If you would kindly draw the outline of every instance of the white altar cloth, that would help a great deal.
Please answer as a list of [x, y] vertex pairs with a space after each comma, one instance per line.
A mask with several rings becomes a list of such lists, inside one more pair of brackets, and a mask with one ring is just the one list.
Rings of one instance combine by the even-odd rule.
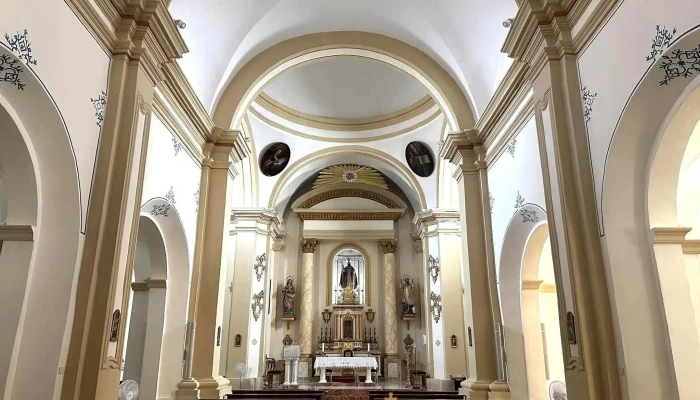
[[325, 373], [327, 368], [366, 369], [366, 383], [372, 383], [371, 376], [371, 369], [377, 369], [378, 365], [376, 359], [373, 357], [318, 357], [315, 359], [314, 368], [316, 370], [320, 370], [320, 378], [319, 383], [326, 383]]

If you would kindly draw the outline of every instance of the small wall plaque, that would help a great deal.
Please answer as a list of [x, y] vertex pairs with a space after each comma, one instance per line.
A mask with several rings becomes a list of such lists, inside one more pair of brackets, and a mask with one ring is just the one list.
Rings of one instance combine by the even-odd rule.
[[575, 321], [573, 313], [569, 311], [567, 314], [566, 318], [567, 324], [567, 337], [569, 344], [577, 344], [577, 339]]
[[242, 340], [242, 336], [240, 334], [236, 334], [235, 337], [235, 341], [234, 346], [236, 347], [240, 347], [241, 345]]
[[216, 345], [216, 346], [220, 346], [221, 342], [221, 338], [222, 328], [221, 326], [218, 326], [217, 330]]
[[457, 339], [456, 335], [452, 335], [451, 338], [451, 347], [453, 348], [457, 348]]

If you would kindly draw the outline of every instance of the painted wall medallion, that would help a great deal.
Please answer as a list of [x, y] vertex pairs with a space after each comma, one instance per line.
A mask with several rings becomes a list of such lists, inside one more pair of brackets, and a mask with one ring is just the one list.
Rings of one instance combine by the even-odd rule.
[[406, 161], [413, 172], [420, 177], [428, 177], [433, 173], [435, 165], [434, 160], [429, 148], [423, 143], [414, 141], [408, 144], [405, 151]]
[[109, 339], [110, 342], [116, 342], [118, 339], [120, 325], [121, 319], [121, 313], [120, 309], [116, 309], [113, 313]]
[[263, 174], [270, 177], [275, 176], [282, 172], [289, 162], [291, 152], [289, 146], [284, 143], [278, 142], [270, 145], [261, 153], [260, 160], [260, 169]]

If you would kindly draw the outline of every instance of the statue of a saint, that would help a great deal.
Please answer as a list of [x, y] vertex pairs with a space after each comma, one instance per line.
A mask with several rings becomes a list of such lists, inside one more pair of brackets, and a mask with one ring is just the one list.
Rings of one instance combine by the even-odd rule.
[[402, 293], [402, 310], [403, 314], [415, 314], [415, 305], [413, 293], [414, 283], [408, 276], [404, 276], [403, 281], [401, 285]]
[[347, 265], [343, 268], [340, 279], [340, 286], [344, 289], [349, 288], [353, 290], [358, 287], [358, 282], [354, 267], [351, 264], [349, 259]]
[[283, 316], [293, 316], [293, 306], [295, 293], [295, 289], [293, 283], [293, 279], [290, 275], [286, 280], [286, 284], [282, 291], [283, 295]]

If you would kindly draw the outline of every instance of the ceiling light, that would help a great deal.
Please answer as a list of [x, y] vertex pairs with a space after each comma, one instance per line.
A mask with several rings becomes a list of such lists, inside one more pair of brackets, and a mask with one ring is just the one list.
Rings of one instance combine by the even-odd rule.
[[509, 18], [504, 21], [503, 22], [502, 24], [504, 28], [510, 28], [514, 20], [512, 19], [514, 18]]
[[186, 23], [183, 21], [179, 19], [175, 19], [177, 20], [173, 20], [174, 24], [180, 29], [185, 29], [186, 27]]

